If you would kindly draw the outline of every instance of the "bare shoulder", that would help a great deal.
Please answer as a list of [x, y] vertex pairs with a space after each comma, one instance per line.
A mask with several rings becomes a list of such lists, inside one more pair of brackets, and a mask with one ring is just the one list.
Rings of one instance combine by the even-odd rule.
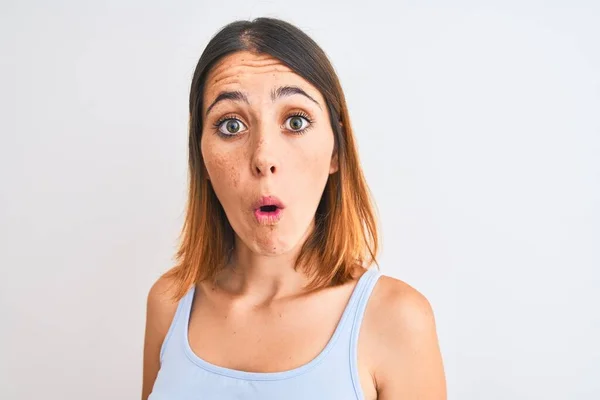
[[430, 400], [446, 400], [446, 387], [443, 363], [439, 346], [434, 311], [428, 299], [419, 291], [404, 281], [382, 274], [375, 288], [365, 314], [365, 324], [371, 338], [369, 348], [373, 365], [373, 378], [376, 383], [379, 400], [402, 398], [416, 398]]
[[[389, 328], [402, 329], [406, 333], [412, 330], [431, 329], [431, 324], [434, 324], [434, 316], [432, 306], [426, 297], [416, 289], [404, 281], [388, 276], [382, 274], [372, 296], [372, 303], [377, 304], [372, 313], [378, 323], [385, 325], [379, 328]], [[384, 329], [383, 332], [391, 333], [389, 329]]]
[[174, 290], [173, 279], [167, 278], [163, 276], [156, 280], [149, 290], [147, 298], [147, 311], [152, 313], [152, 317], [161, 321], [165, 319], [172, 319], [178, 304], [178, 302], [173, 300]]
[[155, 347], [160, 347], [167, 333], [172, 322], [179, 302], [174, 299], [174, 283], [172, 278], [167, 278], [163, 276], [156, 280], [149, 290], [147, 298], [146, 319], [146, 340]]
[[178, 304], [174, 299], [174, 288], [172, 279], [161, 277], [150, 287], [147, 297], [146, 308], [146, 320], [144, 340], [143, 361], [143, 376], [142, 399], [147, 399], [151, 391], [160, 367], [160, 354], [161, 348], [175, 314]]

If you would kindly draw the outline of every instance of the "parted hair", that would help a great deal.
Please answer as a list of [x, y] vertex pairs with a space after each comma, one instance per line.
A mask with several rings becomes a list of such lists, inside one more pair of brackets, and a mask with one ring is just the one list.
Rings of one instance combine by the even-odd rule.
[[301, 268], [311, 280], [307, 289], [315, 289], [344, 283], [352, 278], [351, 272], [356, 265], [368, 268], [373, 262], [380, 268], [376, 258], [379, 247], [379, 230], [375, 204], [361, 167], [344, 94], [336, 73], [324, 51], [304, 32], [288, 22], [279, 19], [262, 17], [249, 21], [235, 21], [225, 26], [211, 38], [198, 61], [192, 80], [189, 99], [189, 189], [183, 226], [179, 238], [179, 246], [175, 256], [176, 264], [164, 274], [175, 286], [171, 292], [176, 300], [180, 300], [190, 287], [200, 281], [208, 279], [214, 280], [219, 272], [230, 260], [234, 247], [234, 232], [207, 176], [200, 146], [203, 123], [202, 113], [204, 88], [209, 70], [224, 57], [237, 51], [249, 51], [259, 54], [267, 54], [279, 60], [319, 90], [325, 100], [334, 137], [334, 152], [337, 156], [339, 166], [335, 173], [330, 174], [315, 214], [315, 228], [302, 246], [295, 263], [295, 268]]

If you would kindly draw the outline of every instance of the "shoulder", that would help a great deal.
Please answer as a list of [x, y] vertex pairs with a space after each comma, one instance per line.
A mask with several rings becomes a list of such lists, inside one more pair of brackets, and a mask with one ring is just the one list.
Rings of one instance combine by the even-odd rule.
[[436, 329], [433, 309], [428, 299], [419, 291], [404, 281], [382, 274], [374, 289], [366, 310], [365, 321], [370, 332], [375, 332], [384, 354], [389, 354], [386, 350], [401, 348], [416, 340], [424, 334], [432, 335]]
[[381, 399], [401, 398], [445, 399], [445, 381], [441, 356], [438, 342], [434, 312], [429, 300], [419, 291], [404, 281], [382, 274], [374, 290], [366, 312], [365, 319], [371, 340], [369, 347], [374, 365], [373, 376]]
[[161, 348], [173, 319], [179, 302], [175, 300], [175, 288], [174, 281], [170, 278], [163, 276], [154, 282], [148, 292], [147, 298], [145, 335], [144, 338], [142, 398], [147, 399], [151, 391], [160, 367], [160, 356]]
[[177, 285], [174, 278], [163, 275], [154, 282], [148, 291], [146, 305], [146, 343], [153, 348], [153, 351], [158, 352], [168, 332], [176, 313], [179, 302], [176, 298]]
[[[153, 283], [148, 292], [147, 299], [147, 318], [152, 320], [158, 331], [168, 330], [168, 326], [173, 318], [179, 302], [174, 299], [175, 291], [174, 279], [162, 276]], [[165, 324], [167, 329], [165, 330]]]
[[[374, 290], [372, 302], [377, 305], [372, 313], [377, 324], [386, 324], [380, 328], [386, 327], [395, 330], [399, 329], [403, 331], [408, 331], [417, 329], [430, 328], [434, 320], [434, 316], [432, 307], [428, 299], [419, 291], [404, 281], [388, 276], [382, 275]], [[389, 329], [384, 329], [384, 332], [390, 332]]]

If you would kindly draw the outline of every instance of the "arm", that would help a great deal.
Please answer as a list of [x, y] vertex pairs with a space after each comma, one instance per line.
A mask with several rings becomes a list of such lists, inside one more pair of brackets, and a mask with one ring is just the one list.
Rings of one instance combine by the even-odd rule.
[[379, 341], [377, 353], [378, 364], [374, 377], [377, 384], [378, 400], [384, 400], [447, 400], [445, 376], [442, 357], [439, 346], [434, 315], [431, 305], [425, 297], [415, 289], [401, 281], [393, 279], [388, 285], [383, 306], [380, 310], [378, 320]]
[[153, 285], [149, 291], [147, 299], [146, 312], [146, 321], [144, 341], [143, 364], [142, 400], [147, 400], [150, 394], [160, 367], [160, 350], [164, 339], [167, 333], [176, 310], [177, 304], [170, 299], [170, 292], [168, 292], [170, 284], [166, 279], [160, 277]]

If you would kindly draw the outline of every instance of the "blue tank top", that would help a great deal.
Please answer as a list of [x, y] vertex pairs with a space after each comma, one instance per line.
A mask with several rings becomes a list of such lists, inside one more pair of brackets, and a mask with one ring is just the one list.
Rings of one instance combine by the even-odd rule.
[[178, 304], [174, 317], [161, 348], [160, 357], [160, 369], [148, 400], [283, 400], [326, 400], [337, 400], [364, 399], [360, 384], [357, 361], [357, 348], [359, 332], [368, 300], [381, 273], [378, 269], [372, 268], [362, 274], [355, 286], [334, 333], [325, 347], [317, 356], [307, 363], [294, 369], [278, 372], [250, 372], [217, 366], [198, 357], [191, 349], [188, 339], [188, 325], [195, 286], [191, 288]]

